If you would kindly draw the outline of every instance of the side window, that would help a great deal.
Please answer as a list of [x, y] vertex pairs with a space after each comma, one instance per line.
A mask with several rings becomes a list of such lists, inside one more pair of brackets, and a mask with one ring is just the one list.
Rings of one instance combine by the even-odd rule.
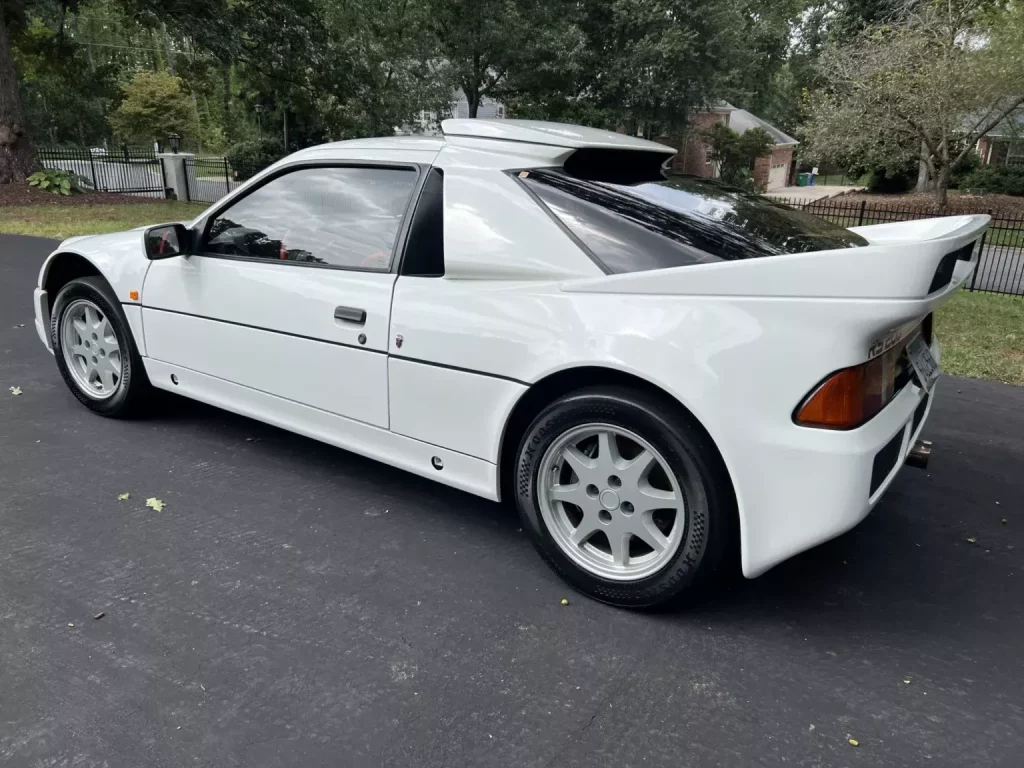
[[442, 277], [445, 271], [444, 256], [444, 222], [443, 171], [438, 168], [431, 168], [425, 181], [412, 220], [401, 267], [401, 274], [410, 276], [431, 277]]
[[271, 180], [217, 215], [209, 224], [201, 251], [213, 255], [301, 262], [340, 267], [385, 271], [389, 270], [394, 244], [419, 175], [412, 169], [335, 167], [302, 168]]

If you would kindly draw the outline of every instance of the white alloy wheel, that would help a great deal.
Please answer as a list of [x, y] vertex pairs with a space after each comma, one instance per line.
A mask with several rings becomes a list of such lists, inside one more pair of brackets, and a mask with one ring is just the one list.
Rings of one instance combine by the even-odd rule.
[[82, 392], [95, 399], [102, 400], [110, 398], [117, 392], [122, 380], [122, 352], [117, 336], [106, 314], [94, 303], [88, 299], [78, 298], [72, 301], [63, 313], [61, 320], [61, 345], [65, 364], [74, 382]]
[[596, 576], [613, 581], [636, 581], [656, 573], [672, 560], [685, 537], [687, 520], [685, 500], [679, 483], [668, 463], [652, 445], [637, 434], [622, 427], [596, 423], [572, 428], [553, 441], [541, 459], [538, 477], [538, 501], [543, 520], [555, 543], [576, 565]]

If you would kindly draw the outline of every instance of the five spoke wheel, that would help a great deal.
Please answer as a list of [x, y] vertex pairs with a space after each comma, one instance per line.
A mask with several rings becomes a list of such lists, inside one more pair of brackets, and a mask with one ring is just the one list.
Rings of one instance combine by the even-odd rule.
[[604, 424], [589, 424], [569, 430], [550, 445], [541, 461], [540, 469], [539, 506], [547, 528], [562, 551], [576, 563], [591, 573], [612, 580], [637, 580], [655, 573], [673, 558], [685, 535], [686, 519], [685, 501], [678, 482], [665, 460], [654, 447], [638, 435], [621, 427]]
[[98, 399], [110, 398], [117, 390], [122, 376], [122, 360], [119, 342], [108, 318], [96, 304], [86, 299], [79, 298], [72, 301], [64, 313], [61, 326], [63, 355], [67, 368], [78, 387], [91, 397]]

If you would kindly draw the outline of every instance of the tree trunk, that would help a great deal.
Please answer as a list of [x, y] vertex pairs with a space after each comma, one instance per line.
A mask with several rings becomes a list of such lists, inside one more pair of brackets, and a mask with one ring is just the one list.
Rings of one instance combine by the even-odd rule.
[[924, 141], [922, 141], [919, 159], [918, 177], [915, 188], [915, 193], [922, 193], [927, 192], [931, 188], [929, 176], [928, 161], [929, 152]]
[[934, 192], [934, 207], [938, 210], [944, 209], [947, 205], [947, 192], [951, 177], [951, 167], [946, 165], [937, 173]]
[[223, 113], [223, 124], [225, 128], [225, 137], [230, 144], [234, 139], [233, 122], [231, 114], [232, 98], [231, 66], [230, 62], [221, 63], [221, 70], [223, 93], [223, 101], [222, 105]]
[[174, 53], [172, 47], [166, 24], [162, 22], [161, 27], [161, 32], [162, 42], [167, 62], [167, 70], [170, 75], [175, 75]]
[[0, 183], [22, 182], [37, 168], [34, 149], [28, 136], [19, 89], [19, 85], [5, 22], [0, 17]]
[[474, 88], [470, 89], [464, 89], [468, 104], [468, 116], [473, 119], [477, 118], [478, 110], [480, 102], [480, 94], [478, 88]]

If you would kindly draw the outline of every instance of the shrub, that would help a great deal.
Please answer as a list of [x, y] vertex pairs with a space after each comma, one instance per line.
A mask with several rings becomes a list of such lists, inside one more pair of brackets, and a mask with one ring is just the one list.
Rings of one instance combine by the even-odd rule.
[[995, 193], [1019, 196], [1024, 196], [1024, 168], [1020, 167], [994, 166], [981, 166], [960, 179], [959, 184], [959, 189], [981, 192]]
[[951, 170], [951, 175], [950, 188], [957, 189], [961, 187], [963, 179], [968, 176], [981, 166], [981, 159], [976, 152], [970, 150], [959, 163], [955, 164]]
[[234, 178], [239, 181], [246, 180], [284, 156], [285, 152], [281, 142], [274, 139], [265, 139], [241, 142], [232, 146], [228, 151], [225, 156], [232, 169]]
[[45, 169], [29, 176], [27, 180], [29, 185], [56, 194], [67, 196], [85, 191], [86, 188], [81, 177], [74, 172], [60, 169]]
[[916, 181], [916, 168], [912, 170], [908, 168], [899, 167], [894, 169], [884, 168], [878, 168], [871, 171], [867, 184], [868, 191], [873, 193], [894, 194], [905, 192], [912, 188]]

